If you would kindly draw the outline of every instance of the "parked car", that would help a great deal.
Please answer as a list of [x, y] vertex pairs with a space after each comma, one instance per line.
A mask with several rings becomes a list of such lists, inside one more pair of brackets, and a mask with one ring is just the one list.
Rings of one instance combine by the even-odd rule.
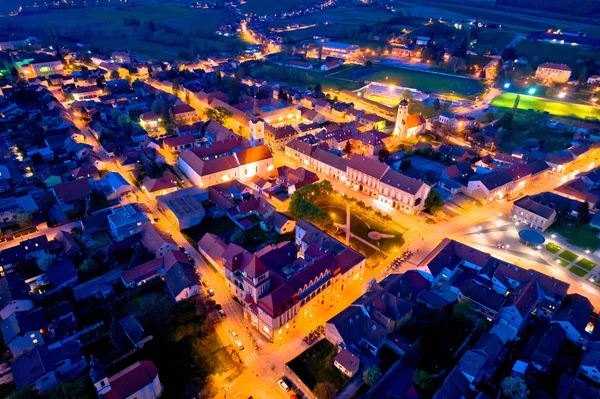
[[225, 317], [226, 315], [226, 314], [223, 309], [219, 309], [218, 312], [221, 317]]
[[230, 332], [233, 337], [236, 338], [238, 337], [238, 334], [233, 330], [230, 331]]
[[211, 297], [215, 295], [214, 290], [211, 288], [209, 288], [207, 292], [208, 292], [209, 296], [211, 296]]
[[209, 286], [208, 282], [206, 281], [202, 281], [202, 285], [206, 288], [210, 287]]
[[236, 343], [237, 345], [239, 350], [243, 350], [244, 348], [244, 347], [241, 341], [239, 340], [237, 340]]
[[290, 390], [290, 388], [286, 382], [282, 379], [279, 379], [277, 382], [280, 387], [286, 392]]

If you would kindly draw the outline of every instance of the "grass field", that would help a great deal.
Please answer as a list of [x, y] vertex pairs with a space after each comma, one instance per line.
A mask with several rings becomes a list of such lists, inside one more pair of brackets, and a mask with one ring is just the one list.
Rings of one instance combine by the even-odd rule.
[[571, 266], [569, 269], [570, 272], [580, 277], [586, 276], [585, 275], [589, 272], [588, 271], [583, 269], [576, 266]]
[[[540, 112], [547, 112], [552, 115], [558, 116], [569, 117], [580, 119], [600, 119], [600, 109], [587, 106], [564, 103], [542, 99], [542, 98], [524, 95], [520, 95], [520, 99], [518, 108], [522, 110], [532, 110]], [[491, 103], [492, 106], [512, 109], [517, 94], [511, 93], [503, 93], [494, 99]]]
[[297, 10], [305, 9], [315, 4], [315, 0], [282, 0], [275, 2], [268, 0], [247, 0], [239, 6], [239, 9], [247, 13], [253, 13], [259, 15], [270, 15]]
[[549, 243], [547, 244], [546, 245], [546, 249], [550, 252], [554, 254], [558, 253], [562, 248], [559, 246], [553, 243]]
[[570, 251], [566, 250], [559, 254], [560, 257], [568, 261], [568, 262], [572, 262], [578, 258], [578, 255]]
[[591, 271], [596, 265], [597, 264], [585, 258], [583, 258], [576, 263], [576, 264], [581, 267], [589, 271]]
[[563, 45], [544, 42], [533, 42], [526, 40], [522, 40], [515, 47], [517, 54], [526, 56], [534, 66], [544, 62], [548, 62], [563, 63], [568, 65], [572, 68], [575, 68], [578, 60], [582, 60], [588, 58], [592, 58], [600, 63], [600, 52], [596, 50], [579, 46]]
[[564, 260], [557, 257], [553, 259], [555, 260], [554, 261], [560, 265], [560, 266], [565, 267], [570, 263]]
[[[191, 50], [194, 45], [209, 51], [226, 51], [240, 46], [240, 42], [235, 38], [214, 38], [213, 33], [230, 17], [225, 10], [185, 8], [178, 4], [166, 3], [159, 6], [150, 5], [107, 7], [95, 7], [72, 9], [54, 10], [39, 14], [25, 15], [9, 18], [0, 18], [0, 30], [19, 31], [34, 35], [43, 41], [54, 44], [60, 38], [67, 42], [74, 41], [96, 46], [103, 50], [127, 47], [133, 52], [151, 58], [160, 58], [168, 61], [177, 58], [179, 50]], [[154, 34], [160, 39], [168, 39], [169, 43], [153, 40], [143, 40], [140, 36], [138, 27], [126, 24], [125, 20], [134, 18], [141, 23], [146, 21], [165, 25], [173, 32], [169, 32], [159, 29]], [[184, 43], [184, 36], [189, 42]]]
[[517, 37], [516, 33], [491, 29], [481, 29], [479, 32], [479, 36], [475, 44], [472, 49], [479, 54], [484, 54], [488, 51], [490, 51], [494, 54], [498, 53]]
[[549, 232], [555, 233], [566, 239], [569, 244], [586, 250], [595, 251], [600, 247], [600, 240], [597, 236], [598, 230], [595, 229], [588, 225], [582, 225], [578, 226], [574, 225], [568, 226], [563, 226], [556, 223], [550, 227]]
[[475, 95], [479, 93], [483, 90], [483, 85], [477, 80], [436, 74], [425, 71], [395, 68], [385, 67], [355, 67], [334, 75], [337, 78], [359, 81], [372, 81], [388, 83], [400, 86], [413, 88], [427, 92], [446, 93], [454, 93], [458, 95]]

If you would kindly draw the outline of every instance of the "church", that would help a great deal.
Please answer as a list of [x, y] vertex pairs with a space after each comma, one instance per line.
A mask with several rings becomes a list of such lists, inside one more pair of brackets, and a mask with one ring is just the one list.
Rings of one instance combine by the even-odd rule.
[[426, 119], [420, 114], [408, 114], [408, 107], [409, 103], [405, 98], [399, 103], [395, 129], [394, 127], [393, 137], [397, 139], [409, 139], [425, 132], [426, 128]]

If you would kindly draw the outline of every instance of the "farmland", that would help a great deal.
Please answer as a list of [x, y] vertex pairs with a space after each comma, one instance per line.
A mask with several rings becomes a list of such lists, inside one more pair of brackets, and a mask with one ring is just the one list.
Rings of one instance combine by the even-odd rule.
[[[240, 47], [240, 42], [236, 39], [215, 38], [212, 33], [230, 17], [223, 9], [189, 9], [177, 4], [168, 3], [158, 7], [150, 5], [107, 7], [94, 7], [71, 9], [49, 10], [40, 14], [26, 14], [13, 17], [0, 19], [0, 30], [23, 32], [33, 35], [48, 43], [54, 43], [59, 39], [63, 42], [84, 42], [103, 50], [108, 50], [118, 47], [127, 47], [133, 52], [149, 58], [160, 58], [166, 60], [171, 60], [179, 57], [181, 52], [202, 52], [223, 51]], [[154, 31], [143, 33], [145, 22], [154, 25]]]
[[594, 49], [577, 46], [566, 45], [543, 42], [534, 42], [523, 40], [516, 45], [516, 51], [518, 55], [525, 55], [532, 63], [534, 67], [541, 63], [546, 62], [564, 63], [575, 69], [577, 66], [577, 61], [589, 58], [595, 59], [597, 63], [600, 62], [600, 52]]
[[[558, 116], [569, 117], [580, 119], [600, 119], [600, 109], [588, 106], [552, 101], [533, 96], [521, 95], [518, 108], [522, 110], [533, 110], [539, 112], [547, 112], [552, 115]], [[516, 94], [510, 93], [503, 93], [494, 99], [491, 103], [492, 106], [504, 108], [512, 108], [515, 102]]]

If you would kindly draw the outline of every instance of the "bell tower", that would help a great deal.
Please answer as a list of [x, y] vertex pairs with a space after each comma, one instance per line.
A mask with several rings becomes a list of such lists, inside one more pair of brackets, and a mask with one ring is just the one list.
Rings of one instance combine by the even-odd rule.
[[264, 144], [264, 133], [265, 123], [260, 117], [257, 101], [255, 96], [254, 100], [253, 113], [249, 123], [250, 146], [253, 147], [259, 146]]
[[406, 123], [408, 115], [408, 107], [409, 103], [406, 99], [402, 99], [398, 107], [397, 117], [395, 126], [393, 136], [397, 138], [407, 138], [407, 128]]

